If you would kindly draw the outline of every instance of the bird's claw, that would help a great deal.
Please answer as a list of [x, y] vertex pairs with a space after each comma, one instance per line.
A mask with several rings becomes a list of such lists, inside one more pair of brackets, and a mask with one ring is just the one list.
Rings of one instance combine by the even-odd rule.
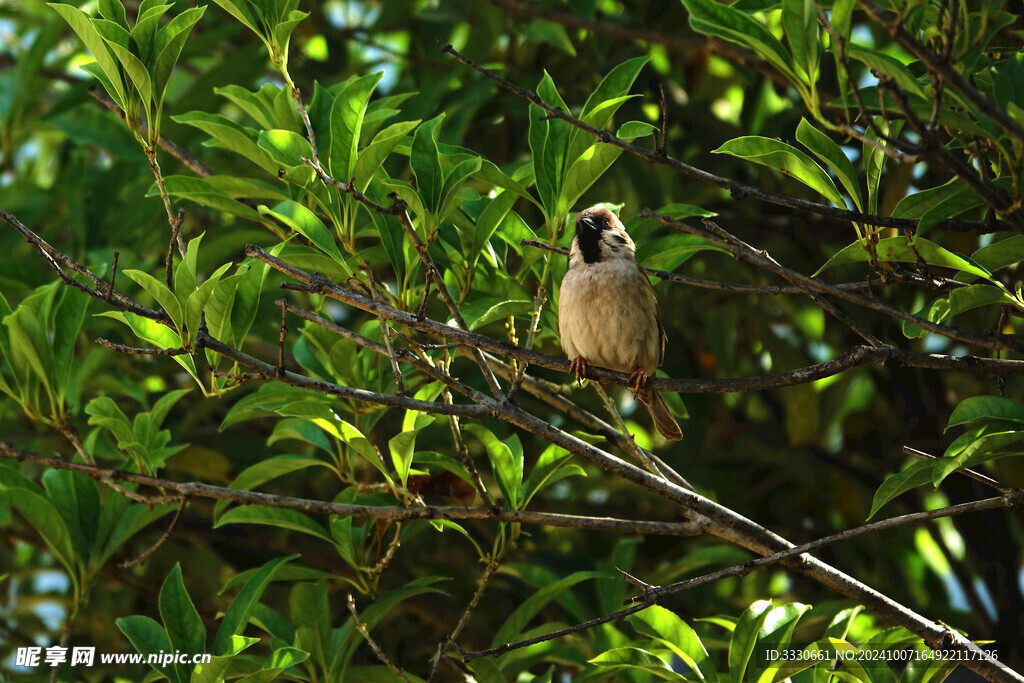
[[627, 384], [627, 388], [628, 388], [635, 393], [640, 391], [643, 388], [647, 381], [647, 376], [641, 369], [635, 369], [629, 376]]
[[578, 385], [581, 385], [587, 370], [588, 364], [587, 360], [580, 356], [578, 356], [571, 361], [569, 369], [573, 373]]

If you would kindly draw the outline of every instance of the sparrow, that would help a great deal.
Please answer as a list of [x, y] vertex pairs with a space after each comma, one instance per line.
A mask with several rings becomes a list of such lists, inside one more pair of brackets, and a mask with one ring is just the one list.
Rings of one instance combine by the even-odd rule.
[[668, 440], [680, 440], [683, 434], [659, 392], [645, 388], [646, 380], [663, 361], [666, 337], [652, 285], [635, 260], [635, 245], [616, 215], [603, 206], [597, 205], [579, 213], [575, 222], [575, 235], [570, 249], [568, 270], [560, 285], [558, 323], [562, 346], [571, 361], [570, 369], [581, 384], [588, 365], [592, 364], [631, 374], [628, 387], [647, 408], [658, 431]]

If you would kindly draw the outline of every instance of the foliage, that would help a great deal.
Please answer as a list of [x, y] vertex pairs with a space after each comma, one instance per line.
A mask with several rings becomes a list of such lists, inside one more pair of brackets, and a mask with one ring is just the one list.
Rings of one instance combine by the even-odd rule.
[[[211, 662], [134, 665], [130, 676], [172, 680], [379, 680], [471, 674], [478, 680], [807, 680], [942, 681], [953, 663], [843, 658], [838, 653], [928, 651], [921, 633], [868, 610], [795, 565], [774, 566], [682, 592], [642, 611], [552, 640], [540, 636], [621, 610], [641, 581], [662, 586], [750, 560], [737, 546], [772, 547], [740, 524], [686, 539], [607, 531], [616, 519], [676, 521], [678, 500], [639, 475], [602, 471], [587, 453], [631, 455], [593, 392], [573, 387], [558, 357], [557, 294], [576, 210], [603, 201], [620, 212], [643, 265], [700, 279], [656, 285], [669, 339], [664, 374], [693, 384], [661, 385], [687, 436], [672, 452], [625, 396], [614, 403], [632, 434], [715, 502], [791, 540], [824, 537], [875, 517], [988, 497], [963, 471], [985, 470], [1005, 492], [1019, 486], [1023, 415], [1018, 378], [1024, 244], [1024, 81], [1019, 20], [999, 2], [715, 2], [340, 2], [235, 0], [73, 4], [26, 1], [20, 10], [0, 9], [0, 29], [17, 37], [0, 55], [0, 204], [5, 220], [0, 296], [0, 525], [13, 541], [0, 550], [0, 661], [27, 644], [68, 642], [108, 652], [210, 653]], [[1020, 670], [1019, 520], [992, 511], [844, 541], [817, 555], [913, 611], [995, 645]], [[727, 381], [820, 364], [867, 344], [891, 360], [738, 391]], [[514, 515], [541, 512], [575, 515], [580, 526], [546, 526]], [[106, 664], [72, 674], [92, 681], [125, 674]], [[486, 658], [472, 653], [532, 638], [539, 642]], [[60, 453], [77, 471], [21, 455]], [[944, 454], [906, 464], [901, 446]], [[125, 473], [161, 477], [163, 485], [116, 482]], [[181, 493], [180, 480], [222, 485]], [[783, 294], [770, 270], [796, 287]], [[787, 647], [799, 660], [771, 659]]]

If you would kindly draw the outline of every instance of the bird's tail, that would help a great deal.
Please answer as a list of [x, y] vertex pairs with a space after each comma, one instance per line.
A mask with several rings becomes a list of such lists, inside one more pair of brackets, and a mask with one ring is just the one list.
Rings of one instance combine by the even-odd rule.
[[678, 424], [669, 410], [660, 392], [648, 389], [643, 389], [636, 393], [636, 397], [647, 407], [656, 428], [665, 438], [671, 441], [681, 440], [683, 435]]

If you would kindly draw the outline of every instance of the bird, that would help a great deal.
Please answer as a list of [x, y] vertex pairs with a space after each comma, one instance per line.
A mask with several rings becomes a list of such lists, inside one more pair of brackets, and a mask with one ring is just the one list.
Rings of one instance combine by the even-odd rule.
[[587, 368], [591, 364], [630, 374], [628, 387], [649, 412], [655, 427], [666, 439], [676, 441], [682, 439], [682, 432], [659, 392], [645, 387], [646, 382], [663, 360], [666, 337], [653, 288], [635, 260], [635, 244], [616, 215], [602, 204], [580, 211], [575, 220], [575, 235], [570, 249], [568, 269], [560, 285], [558, 326], [561, 342], [577, 382], [581, 384]]

